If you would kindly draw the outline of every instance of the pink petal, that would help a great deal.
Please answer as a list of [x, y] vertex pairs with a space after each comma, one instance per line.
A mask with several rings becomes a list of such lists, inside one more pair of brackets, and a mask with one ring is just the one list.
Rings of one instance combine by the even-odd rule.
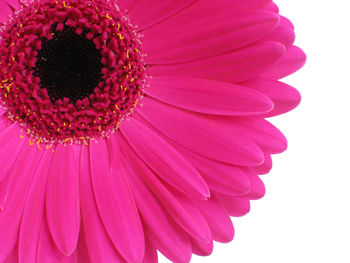
[[62, 259], [62, 263], [75, 263], [82, 262], [80, 261], [82, 260], [78, 261], [79, 260], [78, 256], [77, 249], [69, 256], [65, 256], [63, 260]]
[[[212, 15], [203, 15], [200, 19], [194, 20], [192, 16], [199, 12], [195, 3], [189, 8], [175, 16], [161, 23], [143, 31], [144, 36], [143, 40], [144, 46], [144, 50], [147, 55], [146, 60], [147, 64], [166, 64], [181, 63], [206, 58], [225, 53], [241, 48], [258, 41], [273, 31], [279, 22], [279, 16], [268, 12], [248, 12], [241, 14], [234, 14], [235, 11], [231, 9], [223, 9]], [[236, 19], [232, 19], [233, 14]]]
[[212, 235], [213, 239], [219, 242], [226, 243], [232, 241], [234, 234], [234, 228], [228, 213], [221, 205], [218, 201], [215, 196], [213, 196], [206, 201], [197, 201], [197, 206], [206, 220], [210, 228]]
[[81, 230], [84, 234], [88, 255], [92, 262], [114, 262], [119, 263], [126, 262], [119, 254], [110, 239], [101, 220], [94, 197], [93, 189], [91, 184], [90, 169], [90, 161], [88, 147], [84, 145], [82, 147], [80, 161], [80, 193], [82, 213], [82, 219], [83, 229]]
[[265, 157], [265, 160], [263, 164], [259, 166], [252, 167], [252, 169], [258, 173], [259, 174], [265, 174], [269, 173], [272, 168], [272, 159], [270, 154], [264, 153]]
[[10, 120], [9, 119], [6, 115], [4, 115], [6, 111], [0, 107], [0, 134], [9, 127], [13, 125], [14, 123]]
[[246, 198], [250, 200], [256, 200], [260, 199], [265, 196], [266, 191], [265, 186], [263, 182], [254, 170], [250, 168], [243, 168], [243, 170], [246, 174], [249, 179], [251, 187], [251, 191], [245, 196], [241, 198]]
[[287, 18], [283, 16], [280, 16], [280, 24], [288, 27], [292, 29], [293, 30], [294, 30], [294, 26], [292, 22]]
[[293, 45], [296, 36], [294, 30], [289, 27], [280, 24], [271, 34], [264, 38], [265, 41], [274, 41], [282, 43], [287, 48], [288, 48]]
[[175, 14], [186, 7], [191, 4], [195, 0], [179, 0], [175, 1], [171, 0], [163, 0], [160, 2], [157, 0], [140, 0], [142, 1], [134, 0], [121, 0], [117, 2], [119, 6], [122, 10], [127, 10], [127, 13], [130, 17], [130, 19], [134, 25], [138, 26], [141, 29], [148, 27], [161, 21]]
[[[77, 263], [82, 263], [80, 262], [87, 263], [93, 263], [93, 262], [90, 258], [88, 253], [88, 249], [86, 243], [86, 241], [84, 233], [84, 224], [82, 224], [82, 229], [80, 232], [80, 236], [79, 238], [77, 250], [78, 258], [79, 259]], [[118, 263], [118, 261], [114, 261], [117, 263]]]
[[290, 46], [292, 47], [288, 48], [282, 60], [267, 71], [260, 75], [262, 76], [262, 77], [274, 79], [281, 79], [294, 73], [303, 67], [306, 61], [306, 56], [304, 52], [298, 47], [294, 46]]
[[177, 150], [182, 153], [184, 157], [190, 161], [193, 165], [201, 174], [207, 183], [211, 190], [212, 190], [233, 195], [241, 196], [245, 195], [250, 192], [250, 182], [246, 175], [242, 171], [240, 167], [226, 164], [216, 161], [209, 159], [198, 154], [192, 152], [178, 145], [174, 144]]
[[53, 155], [51, 150], [46, 150], [43, 155], [33, 181], [27, 200], [23, 216], [20, 230], [19, 241], [19, 262], [24, 263], [29, 263], [36, 262], [37, 252], [37, 246], [39, 239], [42, 222], [44, 215], [46, 187], [47, 178], [51, 159]]
[[64, 260], [64, 256], [57, 247], [51, 235], [47, 222], [46, 218], [44, 217], [42, 221], [41, 229], [38, 243], [37, 254], [37, 261], [35, 262], [45, 262], [56, 263], [60, 263]]
[[57, 144], [50, 167], [51, 172], [48, 177], [46, 200], [46, 214], [49, 228], [53, 238], [58, 248], [64, 255], [69, 256], [75, 249], [78, 241], [80, 224], [79, 187], [79, 165], [80, 145], [73, 145], [65, 146], [61, 144]]
[[279, 9], [277, 5], [275, 3], [271, 2], [270, 4], [266, 5], [265, 10], [269, 11], [270, 12], [276, 13], [277, 14], [279, 13]]
[[185, 77], [156, 77], [149, 80], [150, 86], [144, 91], [149, 95], [159, 100], [178, 107], [196, 112], [202, 113], [222, 115], [251, 115], [267, 113], [273, 109], [273, 103], [265, 95], [250, 89], [231, 83]]
[[15, 245], [15, 246], [12, 251], [3, 263], [15, 263], [19, 262], [18, 259], [18, 245]]
[[[121, 143], [123, 152], [128, 159], [129, 164], [132, 164], [135, 171], [142, 179], [147, 186], [153, 193], [157, 197], [159, 201], [163, 206], [164, 210], [168, 211], [171, 216], [174, 220], [180, 226], [189, 234], [194, 238], [206, 243], [210, 237], [210, 232], [205, 223], [203, 223], [199, 224], [199, 217], [194, 210], [187, 208], [189, 207], [180, 200], [178, 200], [170, 190], [163, 184], [159, 181], [157, 179], [150, 169], [133, 153], [126, 143], [121, 139]], [[129, 174], [133, 174], [133, 172], [129, 170]], [[132, 176], [137, 177], [137, 175]], [[138, 180], [136, 178], [133, 180]]]
[[1, 144], [0, 151], [0, 182], [3, 180], [10, 170], [16, 159], [24, 144], [24, 140], [19, 139], [20, 133], [20, 128], [17, 124], [13, 124], [0, 131], [0, 140]]
[[113, 173], [115, 171], [120, 169], [120, 147], [118, 139], [118, 136], [110, 136], [109, 140], [107, 140], [108, 147], [110, 160], [110, 171]]
[[215, 195], [228, 212], [230, 216], [239, 217], [246, 215], [250, 210], [250, 203], [248, 199], [242, 198], [237, 197], [219, 193], [215, 193]]
[[171, 146], [155, 132], [132, 117], [128, 122], [123, 124], [120, 128], [123, 134], [130, 145], [144, 162], [160, 177], [180, 191], [195, 198], [204, 199], [209, 196], [209, 190], [205, 182], [198, 172], [194, 169], [192, 165], [188, 162]]
[[209, 158], [226, 163], [247, 166], [254, 166], [263, 163], [263, 154], [259, 147], [252, 141], [241, 136], [232, 135], [230, 130], [218, 128], [216, 122], [199, 114], [175, 108], [150, 98], [145, 97], [143, 100], [143, 106], [137, 110], [145, 119], [166, 136], [186, 148]]
[[267, 69], [275, 64], [282, 58], [285, 52], [285, 46], [277, 42], [258, 42], [258, 43], [242, 49], [229, 53], [201, 60], [192, 62], [168, 65], [157, 65], [150, 67], [149, 72], [150, 76], [182, 76], [202, 78], [232, 82], [238, 82], [252, 78], [261, 74]]
[[142, 263], [158, 263], [158, 258], [157, 251], [153, 245], [152, 245], [150, 241], [146, 240], [146, 246], [144, 259], [143, 259]]
[[14, 11], [10, 8], [12, 7], [16, 9], [19, 9], [20, 7], [19, 1], [17, 0], [1, 0], [0, 3], [0, 23], [6, 23], [9, 19], [10, 14], [14, 13], [12, 12]]
[[118, 250], [121, 255], [126, 261], [135, 262], [141, 262], [144, 256], [144, 234], [136, 206], [129, 186], [126, 180], [124, 170], [120, 168], [111, 175], [109, 160], [108, 147], [105, 140], [100, 140], [96, 143], [91, 143], [89, 148], [90, 156], [90, 166], [92, 183], [97, 205], [100, 215], [107, 231], [114, 245]]
[[30, 147], [28, 141], [25, 141], [26, 144], [24, 148], [17, 157], [17, 159], [10, 172], [9, 176], [14, 177], [14, 182], [9, 192], [8, 198], [4, 210], [0, 212], [0, 262], [4, 261], [7, 257], [17, 242], [21, 220], [26, 201], [28, 191], [38, 164], [41, 158], [41, 154], [36, 147]]
[[[164, 213], [166, 213], [159, 203], [162, 199], [156, 199], [155, 197], [146, 186], [139, 176], [126, 164], [125, 164], [129, 177], [128, 177], [140, 215], [144, 224], [145, 232], [147, 233], [147, 237], [158, 250], [169, 259], [174, 262], [189, 262], [191, 255], [191, 248], [187, 234], [184, 234], [182, 230], [177, 225], [170, 223], [171, 219]], [[124, 145], [123, 151], [129, 162], [136, 169], [134, 160], [125, 146]]]
[[271, 123], [260, 117], [217, 117], [216, 119], [218, 123], [217, 125], [223, 125], [223, 127], [229, 130], [234, 134], [245, 136], [256, 143], [264, 152], [271, 153], [281, 153], [287, 149], [287, 141], [284, 135], [274, 126]]
[[243, 85], [256, 90], [264, 94], [270, 98], [273, 102], [274, 106], [273, 110], [265, 115], [265, 117], [270, 117], [282, 114], [290, 111], [298, 106], [301, 100], [301, 96], [299, 92], [294, 88], [288, 85], [283, 83], [276, 80], [272, 80], [263, 78], [257, 78], [241, 83]]
[[208, 243], [202, 243], [195, 240], [192, 240], [192, 250], [194, 254], [201, 256], [208, 256], [212, 254], [213, 250], [213, 241], [211, 241]]
[[188, 197], [174, 191], [172, 191], [172, 192], [174, 196], [185, 210], [190, 212], [190, 214], [193, 220], [197, 225], [197, 227], [201, 230], [202, 234], [201, 236], [197, 235], [193, 235], [192, 237], [200, 242], [207, 243], [211, 241], [212, 239], [211, 232], [206, 220], [196, 206], [196, 204], [190, 199]]
[[[226, 10], [230, 10], [233, 16], [237, 16], [240, 12], [241, 13], [253, 10], [263, 10], [272, 0], [251, 0], [247, 1], [235, 0], [222, 0], [218, 1], [206, 0], [199, 0], [201, 1], [196, 1], [192, 4], [174, 16], [190, 17], [192, 19], [192, 23], [197, 20], [207, 16], [219, 16], [221, 11]], [[217, 17], [218, 20], [221, 17]], [[146, 2], [149, 0], [145, 0]]]

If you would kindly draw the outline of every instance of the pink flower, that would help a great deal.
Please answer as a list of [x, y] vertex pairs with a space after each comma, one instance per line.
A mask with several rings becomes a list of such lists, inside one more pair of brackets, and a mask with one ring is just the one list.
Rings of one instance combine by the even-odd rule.
[[300, 103], [300, 96], [297, 90], [277, 80], [296, 72], [305, 62], [305, 54], [293, 44], [295, 37], [292, 22], [278, 14], [278, 8], [270, 0], [89, 0], [1, 0], [0, 11], [0, 128], [0, 262], [112, 262], [157, 263], [157, 250], [174, 262], [189, 262], [193, 253], [204, 256], [212, 253], [213, 241], [230, 242], [235, 232], [229, 216], [242, 216], [249, 212], [250, 200], [262, 198], [266, 190], [258, 175], [268, 173], [272, 166], [271, 155], [283, 152], [288, 146], [283, 134], [265, 119], [290, 111]]

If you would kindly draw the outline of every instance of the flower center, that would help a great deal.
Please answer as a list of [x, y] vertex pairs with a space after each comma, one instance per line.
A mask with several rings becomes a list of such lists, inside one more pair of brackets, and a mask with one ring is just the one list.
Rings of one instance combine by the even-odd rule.
[[47, 90], [49, 96], [52, 102], [54, 102], [59, 99], [68, 98], [75, 103], [78, 99], [82, 99], [89, 96], [102, 79], [102, 72], [103, 64], [101, 63], [102, 55], [100, 51], [96, 49], [94, 43], [83, 35], [79, 35], [74, 32], [74, 28], [67, 26], [61, 31], [52, 30], [55, 37], [50, 40], [45, 39], [42, 43], [42, 47], [37, 56], [36, 66], [34, 70], [35, 74], [41, 78], [40, 87]]
[[115, 4], [107, 0], [84, 1], [80, 0], [59, 1], [51, 0], [33, 0], [12, 16], [9, 22], [0, 29], [0, 99], [10, 119], [21, 124], [30, 136], [34, 137], [39, 142], [52, 143], [59, 142], [63, 143], [72, 142], [78, 143], [87, 142], [96, 137], [104, 137], [117, 130], [121, 121], [133, 112], [138, 102], [142, 98], [146, 75], [140, 38], [135, 29]]

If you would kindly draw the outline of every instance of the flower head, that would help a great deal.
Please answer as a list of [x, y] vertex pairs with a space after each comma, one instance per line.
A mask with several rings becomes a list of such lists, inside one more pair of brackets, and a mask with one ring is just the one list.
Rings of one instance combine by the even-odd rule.
[[157, 250], [174, 262], [189, 262], [192, 254], [209, 255], [213, 249], [213, 241], [230, 242], [235, 232], [229, 216], [242, 216], [249, 212], [250, 201], [264, 197], [265, 187], [259, 176], [269, 172], [272, 166], [271, 155], [283, 152], [288, 146], [282, 133], [265, 119], [290, 111], [300, 103], [300, 95], [296, 90], [278, 80], [300, 69], [305, 61], [305, 54], [293, 44], [295, 37], [292, 23], [279, 14], [277, 6], [270, 0], [71, 0], [7, 0], [0, 2], [0, 200], [0, 262], [93, 262], [157, 263]]
[[2, 69], [0, 78], [2, 83], [0, 94], [8, 116], [23, 126], [36, 139], [46, 143], [65, 142], [69, 140], [77, 142], [82, 141], [87, 142], [92, 138], [104, 136], [116, 130], [121, 120], [131, 113], [142, 96], [146, 70], [144, 66], [140, 45], [139, 36], [128, 20], [112, 3], [105, 1], [53, 1], [35, 1], [22, 7], [2, 29], [2, 39], [0, 48]]

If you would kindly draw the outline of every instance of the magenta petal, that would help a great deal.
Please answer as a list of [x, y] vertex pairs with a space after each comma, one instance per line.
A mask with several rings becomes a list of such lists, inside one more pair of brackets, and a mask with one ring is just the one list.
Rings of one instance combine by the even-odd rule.
[[192, 151], [212, 159], [226, 163], [247, 166], [254, 166], [259, 165], [264, 162], [262, 150], [252, 141], [242, 136], [233, 135], [231, 131], [217, 126], [217, 122], [198, 114], [176, 108], [146, 97], [143, 100], [143, 107], [137, 111], [151, 124], [162, 133], [175, 142]]
[[240, 82], [257, 76], [264, 73], [268, 68], [276, 64], [285, 54], [285, 46], [277, 42], [258, 42], [258, 43], [242, 49], [229, 53], [205, 59], [192, 62], [167, 65], [157, 65], [150, 67], [149, 72], [150, 76], [171, 76], [192, 77], [233, 82]]
[[151, 168], [153, 169], [155, 173], [177, 189], [182, 192], [195, 198], [204, 199], [209, 196], [209, 190], [204, 180], [198, 172], [194, 169], [192, 165], [183, 158], [177, 151], [155, 132], [132, 117], [129, 121], [121, 126], [121, 130], [130, 145], [144, 162]]
[[91, 179], [98, 209], [102, 220], [109, 235], [114, 245], [118, 250], [121, 255], [126, 261], [135, 262], [141, 262], [144, 256], [144, 235], [140, 219], [132, 193], [126, 179], [125, 171], [120, 166], [120, 169], [111, 173], [110, 168], [108, 151], [108, 147], [105, 140], [100, 140], [96, 143], [91, 143], [89, 148], [90, 158]]
[[238, 0], [222, 0], [218, 1], [206, 0], [199, 0], [201, 1], [196, 1], [191, 5], [177, 14], [175, 16], [189, 17], [193, 21], [187, 21], [192, 23], [197, 20], [202, 19], [206, 16], [217, 16], [217, 19], [219, 19], [220, 15], [223, 10], [230, 10], [232, 13], [232, 17], [242, 13], [253, 10], [264, 10], [271, 2], [271, 0], [250, 0], [246, 1]]
[[149, 80], [150, 86], [144, 91], [150, 96], [167, 103], [178, 107], [196, 112], [202, 113], [233, 116], [252, 115], [267, 113], [273, 109], [273, 104], [268, 97], [260, 93], [242, 86], [230, 83], [201, 79], [185, 77], [156, 77]]
[[236, 166], [230, 165], [209, 159], [198, 154], [192, 152], [178, 145], [174, 145], [194, 166], [200, 172], [210, 188], [212, 190], [233, 195], [242, 196], [247, 194], [250, 190], [250, 181], [240, 167]]
[[[278, 15], [267, 12], [247, 12], [240, 14], [234, 14], [234, 10], [230, 9], [223, 9], [214, 14], [207, 15], [209, 16], [202, 15], [201, 19], [193, 21], [193, 15], [187, 14], [192, 11], [195, 15], [198, 11], [195, 4], [189, 8], [175, 16], [161, 23], [143, 31], [144, 36], [143, 40], [145, 53], [147, 54], [146, 62], [149, 64], [166, 64], [181, 63], [210, 57], [225, 53], [247, 46], [256, 42], [271, 33], [279, 23], [279, 19]], [[232, 19], [233, 14], [235, 19]]]
[[24, 140], [20, 140], [19, 136], [20, 132], [20, 127], [15, 124], [7, 127], [3, 130], [0, 131], [0, 140], [1, 144], [0, 151], [0, 182], [5, 178], [12, 166], [16, 160], [19, 153], [24, 143]]
[[138, 26], [140, 30], [141, 29], [148, 27], [161, 21], [175, 14], [186, 7], [191, 4], [195, 0], [179, 0], [175, 1], [171, 0], [162, 0], [160, 3], [158, 0], [136, 1], [138, 0], [121, 0], [117, 2], [121, 9], [126, 9], [128, 14], [130, 15], [130, 18], [134, 25]]
[[119, 254], [111, 241], [101, 220], [97, 207], [91, 182], [90, 169], [90, 160], [87, 146], [82, 146], [80, 161], [80, 193], [82, 213], [82, 217], [83, 229], [80, 231], [85, 233], [84, 234], [88, 255], [92, 262], [107, 262], [124, 263], [126, 262]]
[[190, 214], [193, 220], [197, 225], [198, 229], [200, 229], [202, 233], [202, 235], [193, 235], [194, 239], [199, 241], [200, 242], [207, 243], [211, 241], [212, 239], [211, 232], [206, 220], [196, 206], [195, 202], [194, 202], [190, 199], [187, 197], [173, 191], [174, 196], [185, 210], [190, 212]]
[[265, 157], [265, 159], [264, 163], [259, 166], [252, 167], [252, 169], [258, 173], [259, 174], [265, 174], [269, 173], [272, 168], [272, 159], [270, 154], [264, 153]]
[[208, 243], [202, 243], [195, 240], [192, 240], [192, 250], [194, 254], [201, 256], [208, 256], [212, 254], [214, 246], [213, 241], [211, 241]]
[[157, 250], [151, 243], [150, 241], [146, 240], [145, 255], [143, 260], [142, 263], [158, 263], [158, 259]]
[[[172, 192], [163, 184], [158, 180], [152, 172], [131, 150], [126, 143], [123, 143], [121, 139], [122, 149], [125, 155], [129, 158], [129, 163], [133, 165], [134, 169], [148, 187], [163, 206], [164, 210], [168, 212], [176, 223], [180, 226], [189, 234], [194, 238], [205, 242], [209, 239], [210, 233], [205, 223], [199, 224], [195, 219], [199, 217], [194, 213], [197, 211], [192, 211], [188, 206], [176, 198]], [[136, 174], [134, 175], [132, 171], [128, 172], [135, 177], [134, 182], [138, 179]]]
[[274, 105], [274, 109], [270, 112], [264, 115], [266, 117], [270, 117], [282, 114], [290, 111], [299, 105], [301, 98], [300, 93], [294, 88], [284, 83], [280, 82], [276, 80], [272, 80], [263, 78], [254, 78], [254, 79], [241, 83], [243, 85], [256, 90], [266, 95], [272, 100]]
[[293, 30], [294, 30], [294, 26], [292, 22], [287, 18], [283, 16], [280, 16], [280, 24], [288, 27], [292, 29]]
[[64, 259], [65, 255], [60, 252], [52, 238], [47, 222], [46, 218], [44, 217], [42, 221], [40, 235], [38, 243], [37, 254], [37, 262], [61, 263]]
[[28, 141], [25, 141], [26, 145], [17, 157], [17, 159], [12, 168], [9, 175], [10, 176], [14, 177], [14, 182], [10, 190], [4, 210], [0, 212], [0, 262], [7, 258], [7, 257], [17, 242], [20, 225], [21, 220], [26, 201], [26, 198], [34, 175], [36, 171], [37, 165], [40, 162], [41, 154], [37, 148], [30, 147]]
[[198, 201], [196, 202], [199, 209], [206, 220], [210, 228], [212, 234], [212, 238], [216, 241], [220, 242], [225, 243], [232, 241], [235, 231], [232, 223], [228, 213], [227, 212], [218, 201], [215, 196], [213, 196], [206, 201]]
[[48, 177], [46, 200], [46, 212], [49, 229], [58, 248], [64, 255], [68, 256], [73, 253], [77, 245], [80, 230], [79, 181], [79, 167], [80, 145], [65, 146], [61, 144], [57, 144], [50, 167], [50, 173]]
[[296, 36], [294, 30], [289, 27], [282, 24], [280, 24], [271, 34], [264, 38], [265, 41], [274, 41], [282, 43], [286, 48], [288, 48], [293, 45]]
[[[174, 262], [189, 262], [191, 255], [191, 249], [188, 237], [183, 232], [180, 228], [171, 224], [170, 219], [166, 214], [166, 212], [161, 206], [159, 201], [162, 199], [157, 199], [150, 191], [138, 175], [130, 169], [129, 165], [125, 164], [129, 175], [129, 179], [138, 209], [144, 225], [148, 238], [157, 248], [161, 253]], [[129, 152], [124, 146], [122, 151], [126, 151], [125, 154], [129, 159], [129, 163], [134, 165], [135, 163]]]
[[76, 263], [80, 262], [78, 260], [78, 252], [76, 248], [75, 251], [69, 256], [64, 256], [64, 258], [61, 263]]
[[263, 77], [273, 79], [281, 79], [294, 73], [304, 66], [304, 65], [306, 61], [306, 56], [304, 52], [298, 47], [294, 46], [291, 46], [291, 47], [287, 49], [286, 53], [282, 60], [267, 71], [260, 75]]
[[14, 13], [13, 12], [12, 8], [19, 9], [20, 7], [19, 1], [17, 0], [1, 0], [0, 3], [0, 23], [6, 23], [9, 19], [10, 14]]
[[256, 143], [264, 152], [276, 154], [277, 153], [281, 153], [287, 149], [287, 141], [284, 135], [274, 126], [271, 123], [260, 117], [225, 117], [223, 118], [217, 118], [218, 122], [217, 126], [222, 125], [232, 132], [234, 134], [245, 136]]
[[36, 257], [37, 245], [39, 240], [42, 223], [44, 215], [46, 188], [47, 177], [51, 159], [53, 155], [51, 150], [46, 150], [43, 155], [42, 160], [41, 160], [35, 176], [28, 196], [23, 216], [20, 230], [19, 241], [19, 262], [24, 263], [29, 263], [36, 262]]
[[264, 196], [266, 191], [265, 186], [263, 182], [258, 175], [253, 169], [249, 168], [243, 168], [243, 170], [246, 174], [250, 182], [251, 187], [251, 191], [246, 195], [242, 198], [246, 198], [250, 200], [257, 200], [263, 197]]
[[224, 194], [219, 193], [215, 193], [215, 195], [228, 212], [230, 216], [239, 217], [246, 215], [250, 210], [250, 202], [249, 200], [245, 198], [241, 198]]
[[12, 251], [6, 259], [7, 260], [5, 260], [1, 263], [15, 263], [19, 262], [18, 257], [18, 245], [15, 245], [15, 246]]
[[[90, 258], [88, 253], [88, 249], [86, 243], [86, 241], [84, 233], [84, 224], [82, 224], [82, 231], [80, 231], [80, 235], [78, 243], [77, 252], [78, 257], [79, 261], [75, 262], [78, 263], [82, 262], [87, 263], [93, 263], [93, 262]], [[120, 262], [116, 261], [114, 262], [118, 263]]]
[[277, 5], [275, 3], [271, 2], [269, 5], [268, 3], [264, 9], [267, 11], [272, 12], [277, 14], [279, 13], [279, 9]]

